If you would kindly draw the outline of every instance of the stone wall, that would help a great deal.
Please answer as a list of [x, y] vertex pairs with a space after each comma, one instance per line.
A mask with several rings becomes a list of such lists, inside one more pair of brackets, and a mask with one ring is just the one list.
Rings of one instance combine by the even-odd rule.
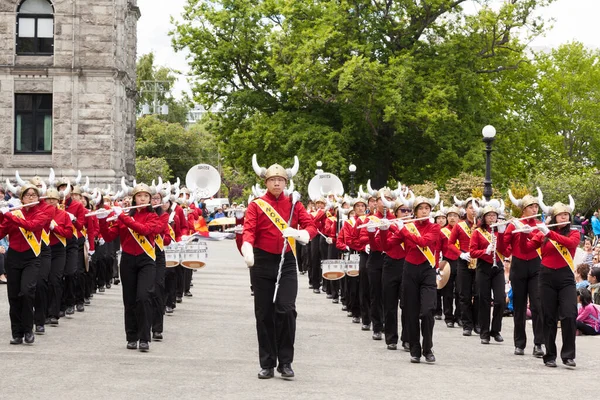
[[[15, 50], [17, 6], [22, 0], [1, 0], [0, 5], [0, 179], [12, 178], [16, 169], [24, 179], [37, 174], [47, 176], [49, 167], [53, 167], [58, 175], [74, 175], [78, 169], [90, 177], [92, 184], [115, 183], [123, 176], [130, 178], [134, 175], [135, 98], [136, 32], [139, 13], [136, 0], [54, 0], [54, 54], [50, 56], [17, 56]], [[53, 93], [53, 139], [52, 154], [14, 154], [14, 97], [16, 93]]]

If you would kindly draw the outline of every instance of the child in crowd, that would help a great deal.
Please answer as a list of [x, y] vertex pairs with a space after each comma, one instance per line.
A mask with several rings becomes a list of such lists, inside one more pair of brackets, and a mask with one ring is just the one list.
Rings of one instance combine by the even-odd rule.
[[583, 250], [585, 255], [583, 262], [583, 263], [591, 265], [593, 265], [593, 261], [594, 253], [592, 244], [592, 240], [588, 238], [586, 238], [584, 242]]
[[592, 297], [590, 291], [584, 288], [585, 289], [578, 289], [577, 293], [578, 307], [578, 315], [576, 321], [576, 327], [580, 334], [587, 335], [596, 335], [600, 333], [599, 318], [599, 312], [597, 307], [592, 302]]
[[589, 284], [588, 279], [588, 275], [590, 270], [590, 266], [586, 263], [583, 263], [578, 265], [575, 271], [576, 289], [588, 288]]
[[595, 266], [588, 275], [589, 287], [592, 297], [594, 304], [600, 304], [600, 267]]

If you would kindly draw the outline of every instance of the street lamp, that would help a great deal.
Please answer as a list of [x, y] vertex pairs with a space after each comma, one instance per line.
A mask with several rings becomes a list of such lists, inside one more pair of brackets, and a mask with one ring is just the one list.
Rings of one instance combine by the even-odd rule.
[[353, 164], [351, 163], [348, 168], [348, 169], [350, 173], [350, 193], [349, 193], [351, 197], [355, 197], [356, 196], [355, 191], [355, 181], [354, 183], [355, 174], [357, 167]]
[[316, 165], [317, 165], [318, 168], [315, 170], [315, 174], [318, 175], [323, 174], [324, 172], [321, 168], [323, 164], [322, 161], [317, 161]]
[[491, 125], [486, 125], [482, 130], [483, 140], [486, 145], [486, 171], [485, 175], [484, 184], [483, 195], [488, 202], [492, 195], [491, 165], [491, 161], [492, 143], [494, 141], [496, 133], [496, 129]]

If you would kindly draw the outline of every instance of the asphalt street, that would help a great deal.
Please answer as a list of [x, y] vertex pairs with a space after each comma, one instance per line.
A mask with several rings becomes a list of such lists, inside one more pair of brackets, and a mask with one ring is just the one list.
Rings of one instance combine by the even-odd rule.
[[178, 305], [173, 315], [165, 317], [164, 341], [151, 343], [149, 353], [127, 350], [124, 331], [121, 286], [115, 286], [103, 293], [96, 294], [84, 312], [61, 320], [59, 327], [47, 327], [45, 336], [37, 336], [34, 345], [8, 345], [11, 336], [5, 284], [0, 287], [0, 399], [48, 398], [67, 399], [279, 399], [314, 398], [343, 399], [452, 398], [509, 399], [572, 398], [587, 391], [590, 395], [596, 392], [597, 361], [600, 355], [600, 337], [577, 337], [577, 369], [570, 370], [560, 365], [554, 369], [544, 367], [542, 361], [531, 356], [531, 344], [526, 350], [526, 356], [513, 356], [512, 318], [503, 319], [504, 343], [480, 344], [478, 336], [463, 337], [459, 328], [450, 329], [439, 323], [435, 326], [434, 340], [435, 364], [410, 364], [408, 352], [387, 350], [384, 341], [371, 340], [371, 332], [365, 332], [323, 294], [317, 295], [308, 289], [307, 276], [299, 276], [298, 313], [294, 369], [297, 377], [292, 382], [281, 379], [257, 380], [258, 354], [252, 298], [250, 294], [248, 271], [232, 240], [209, 242], [209, 262], [205, 268], [194, 273], [192, 296]]

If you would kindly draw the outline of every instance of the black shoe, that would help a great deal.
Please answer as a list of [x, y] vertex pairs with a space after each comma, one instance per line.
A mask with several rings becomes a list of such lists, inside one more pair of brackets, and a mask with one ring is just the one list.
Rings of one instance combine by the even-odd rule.
[[524, 355], [524, 349], [516, 347], [514, 353], [516, 355]]
[[476, 325], [474, 329], [474, 331], [476, 334], [480, 334], [481, 333], [481, 329], [480, 327]]
[[23, 343], [23, 338], [21, 337], [17, 338], [14, 338], [10, 340], [10, 344], [13, 345], [19, 345]]
[[333, 299], [333, 295], [331, 294], [327, 294], [326, 298], [329, 299]]
[[472, 334], [472, 330], [470, 329], [463, 329], [463, 336], [471, 336]]
[[358, 323], [356, 324], [360, 323], [360, 318], [358, 317], [353, 317], [352, 319], [352, 323]]
[[361, 328], [362, 331], [370, 331], [370, 325], [367, 325], [363, 324]]
[[388, 351], [389, 350], [397, 350], [397, 344], [393, 343], [389, 344], [387, 346]]
[[194, 281], [190, 281], [190, 287], [194, 287], [193, 282]]
[[435, 363], [436, 361], [436, 359], [433, 353], [431, 353], [424, 355], [425, 357], [425, 361], [428, 363]]
[[406, 352], [410, 352], [410, 346], [408, 342], [403, 342], [402, 345], [403, 350]]
[[291, 364], [281, 364], [277, 367], [277, 371], [282, 374], [280, 375], [284, 378], [292, 378], [296, 375], [295, 374], [291, 367]]
[[456, 323], [459, 327], [463, 327], [463, 324], [462, 320], [458, 319]]
[[34, 336], [33, 332], [26, 332], [24, 336], [24, 340], [26, 344], [33, 344], [35, 340], [35, 336]]
[[182, 299], [183, 301], [182, 297], [176, 297], [176, 303], [182, 303]]
[[441, 320], [442, 318], [442, 316], [441, 315], [437, 315], [437, 313], [434, 317], [435, 320]]
[[454, 326], [454, 322], [446, 322], [446, 326], [449, 328], [454, 328], [455, 324]]
[[554, 360], [548, 360], [550, 361], [545, 361], [544, 364], [546, 367], [556, 368], [557, 366], [556, 361]]
[[317, 288], [315, 289], [313, 289], [313, 293], [318, 294], [320, 294], [320, 290]]
[[49, 325], [54, 326], [60, 325], [59, 324], [59, 320], [57, 318], [51, 317], [49, 323]]
[[274, 377], [274, 368], [264, 368], [259, 371], [258, 376], [259, 379], [269, 379]]
[[106, 285], [106, 289], [110, 289], [111, 287], [111, 283], [107, 283]]
[[118, 278], [116, 278], [113, 280], [113, 284], [115, 285], [119, 285], [120, 281]]
[[338, 304], [339, 303], [339, 299], [333, 299], [332, 302], [334, 304]]
[[184, 295], [186, 297], [193, 297], [192, 293], [188, 291], [189, 292], [185, 292]]
[[42, 325], [36, 325], [35, 329], [35, 333], [41, 335], [45, 334], [45, 327]]
[[380, 332], [374, 332], [372, 336], [372, 339], [375, 340], [382, 340], [382, 333]]
[[537, 358], [540, 358], [544, 356], [544, 352], [541, 345], [535, 345], [533, 349], [533, 356]]
[[84, 312], [85, 310], [84, 304], [77, 304], [76, 307], [77, 312]]
[[254, 292], [255, 291], [251, 290], [251, 296], [254, 296]]
[[101, 293], [104, 293], [105, 291], [105, 287], [101, 287], [97, 290]]
[[136, 350], [137, 348], [137, 342], [135, 341], [129, 341], [127, 344], [126, 348], [130, 350]]
[[59, 318], [64, 318], [65, 316], [65, 311], [59, 311]]
[[482, 338], [481, 340], [481, 344], [490, 344], [490, 339], [488, 338]]
[[353, 318], [353, 313], [350, 311], [347, 312], [347, 317], [352, 318]]
[[49, 325], [50, 323], [50, 319], [49, 317], [45, 319], [45, 321], [44, 325]]
[[503, 342], [504, 340], [500, 333], [496, 334], [493, 337], [496, 342]]
[[168, 306], [166, 306], [165, 309], [165, 313], [170, 314], [172, 314], [174, 311], [172, 307]]
[[71, 305], [70, 307], [67, 307], [66, 312], [65, 310], [66, 315], [73, 315], [74, 313], [74, 309]]
[[410, 362], [413, 363], [420, 363], [420, 357], [415, 356], [411, 356], [410, 358]]
[[342, 307], [342, 311], [348, 311], [347, 305], [343, 305]]
[[158, 332], [153, 332], [152, 336], [152, 340], [161, 341], [163, 340], [163, 336], [162, 333]]
[[89, 298], [85, 298], [87, 299], [84, 299], [84, 305], [90, 305], [91, 303], [90, 299]]
[[149, 351], [149, 343], [146, 341], [140, 341], [139, 344], [139, 349], [141, 352], [145, 352]]
[[572, 359], [566, 359], [562, 361], [565, 366], [575, 368], [576, 366], [576, 362]]
[[313, 289], [313, 285], [311, 284], [309, 284], [308, 288], [311, 289]]

